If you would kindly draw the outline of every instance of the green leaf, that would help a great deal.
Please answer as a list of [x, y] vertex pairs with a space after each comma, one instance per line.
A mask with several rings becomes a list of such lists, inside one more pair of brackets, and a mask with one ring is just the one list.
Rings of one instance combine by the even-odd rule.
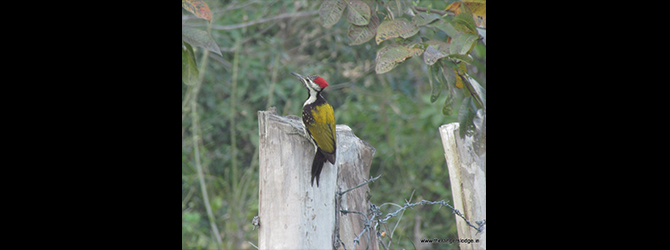
[[486, 89], [485, 89], [473, 78], [468, 74], [467, 73], [463, 75], [462, 79], [464, 80], [464, 84], [466, 84], [470, 87], [467, 89], [472, 89], [471, 93], [475, 98], [475, 103], [477, 106], [477, 108], [486, 108]]
[[452, 114], [453, 110], [452, 106], [453, 102], [453, 97], [450, 93], [450, 91], [447, 91], [447, 97], [443, 106], [442, 111], [443, 115], [449, 116]]
[[414, 43], [408, 48], [418, 48], [422, 50], [424, 50], [431, 44], [425, 43]]
[[434, 88], [432, 68], [433, 67], [429, 67], [428, 71], [429, 73], [428, 80], [429, 78], [429, 84], [431, 87], [431, 93], [430, 102], [433, 103], [436, 98], [433, 98], [433, 94], [432, 91]]
[[428, 46], [424, 52], [423, 56], [424, 62], [428, 65], [432, 65], [438, 60], [442, 58], [447, 56], [449, 53], [449, 44], [436, 40], [430, 40], [426, 43]]
[[469, 8], [465, 4], [461, 4], [461, 12], [453, 18], [451, 22], [454, 27], [460, 32], [473, 34], [477, 34], [476, 25], [472, 13]]
[[379, 18], [375, 15], [371, 15], [368, 25], [364, 26], [350, 25], [347, 35], [349, 42], [350, 46], [362, 44], [373, 38], [376, 34], [376, 31], [379, 24]]
[[447, 91], [447, 97], [444, 101], [444, 106], [442, 106], [442, 114], [449, 116], [454, 112], [452, 107], [454, 102], [454, 98], [452, 88], [453, 85], [449, 85], [449, 78], [454, 76], [454, 72], [453, 74], [453, 69], [448, 66], [454, 64], [448, 60], [441, 60], [438, 65], [440, 65], [440, 71], [442, 72], [440, 75], [439, 80]]
[[467, 63], [471, 63], [473, 60], [473, 58], [468, 54], [464, 55], [460, 54], [451, 54], [447, 56], [451, 59], [455, 59], [457, 61], [462, 61]]
[[375, 68], [376, 74], [380, 74], [385, 73], [389, 71], [394, 68], [396, 64], [402, 62], [408, 58], [419, 55], [424, 51], [419, 48], [410, 48], [397, 44], [392, 44], [382, 48], [377, 51], [376, 60], [376, 64]]
[[204, 1], [198, 0], [182, 0], [182, 7], [192, 13], [196, 16], [203, 19], [207, 20], [211, 23], [211, 14], [210, 10], [208, 6]]
[[450, 88], [447, 83], [446, 78], [444, 75], [444, 70], [446, 69], [442, 66], [443, 64], [441, 60], [439, 64], [439, 67], [438, 67], [441, 73], [437, 73], [437, 70], [436, 72], [437, 74], [435, 75], [436, 79], [443, 87], [443, 88], [447, 89], [448, 92]]
[[439, 59], [447, 56], [448, 55], [440, 51], [432, 45], [429, 45], [427, 49], [425, 51], [423, 55], [424, 61], [427, 65], [432, 65]]
[[375, 68], [376, 74], [380, 74], [385, 73], [389, 71], [395, 67], [395, 61], [387, 57], [386, 54], [391, 48], [391, 46], [387, 46], [377, 50], [376, 58], [375, 61], [376, 63]]
[[196, 83], [199, 74], [195, 60], [194, 53], [192, 48], [190, 44], [183, 42], [182, 59], [182, 81], [188, 86], [192, 86]]
[[472, 19], [472, 15], [471, 17], [470, 15], [468, 20], [467, 17], [464, 13], [462, 13], [458, 15], [452, 20], [452, 24], [457, 31], [465, 33], [475, 34], [477, 33], [476, 29], [476, 25], [474, 23], [474, 19]]
[[436, 21], [429, 26], [435, 27], [441, 30], [447, 34], [447, 36], [452, 37], [452, 38], [457, 36], [457, 35], [461, 33], [459, 32], [454, 28], [452, 24], [446, 21], [446, 20], [441, 19], [437, 21]]
[[210, 34], [206, 31], [192, 28], [186, 26], [182, 26], [182, 40], [192, 45], [201, 47], [208, 50], [213, 52], [219, 55], [222, 55], [218, 46]]
[[452, 39], [450, 47], [450, 54], [456, 54], [465, 55], [469, 53], [470, 51], [474, 46], [475, 42], [478, 38], [478, 35], [466, 33], [463, 33]]
[[368, 24], [370, 18], [371, 18], [369, 6], [365, 3], [358, 0], [349, 0], [345, 2], [349, 5], [347, 16], [347, 20], [351, 23], [355, 25], [363, 26]]
[[343, 0], [332, 0], [330, 1], [324, 1], [321, 5], [318, 11], [322, 25], [326, 28], [330, 28], [331, 27], [338, 22], [342, 15], [346, 6], [346, 2]]
[[378, 44], [385, 40], [398, 37], [408, 38], [418, 33], [419, 29], [416, 25], [402, 18], [398, 18], [393, 20], [387, 21], [383, 21], [379, 26], [377, 30], [376, 39], [376, 43]]
[[418, 12], [412, 19], [412, 23], [416, 24], [418, 26], [423, 26], [428, 24], [434, 21], [435, 20], [440, 19], [440, 15], [432, 13]]
[[474, 132], [474, 128], [473, 119], [475, 115], [476, 105], [475, 107], [471, 97], [467, 97], [462, 100], [458, 113], [459, 131], [459, 135], [462, 139], [466, 135], [472, 135]]
[[407, 9], [405, 2], [405, 0], [391, 0], [387, 2], [386, 2], [385, 6], [388, 7], [395, 19], [396, 18], [401, 17], [403, 13], [403, 11]]
[[454, 70], [456, 66], [452, 61], [448, 60], [441, 60], [442, 64], [444, 65], [443, 70], [443, 75], [449, 87], [450, 88], [456, 86], [457, 80], [457, 76]]
[[[442, 91], [442, 84], [439, 83], [441, 82], [435, 81], [437, 82], [433, 83], [432, 79], [435, 75], [435, 77], [441, 77], [437, 75], [439, 74], [439, 65], [435, 65], [430, 67], [430, 71], [429, 82], [431, 87], [431, 91], [430, 102], [433, 103], [438, 99]], [[429, 48], [431, 48], [430, 45]]]

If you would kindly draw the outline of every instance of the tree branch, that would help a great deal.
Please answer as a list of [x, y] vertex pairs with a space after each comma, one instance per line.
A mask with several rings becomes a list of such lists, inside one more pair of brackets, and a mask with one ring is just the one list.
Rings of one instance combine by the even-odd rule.
[[215, 218], [212, 211], [208, 196], [207, 190], [204, 179], [199, 152], [199, 145], [198, 140], [200, 140], [198, 133], [199, 131], [199, 124], [198, 115], [196, 111], [197, 103], [197, 97], [204, 75], [206, 68], [209, 50], [204, 50], [203, 57], [200, 65], [199, 78], [194, 90], [192, 92], [193, 97], [191, 99], [191, 113], [193, 121], [193, 125], [192, 129], [193, 133], [192, 138], [193, 139], [195, 163], [200, 183], [201, 190], [209, 220], [213, 233], [218, 244], [217, 249], [221, 249], [222, 243], [221, 237], [215, 222]]
[[222, 25], [213, 25], [212, 28], [214, 30], [231, 30], [245, 27], [261, 23], [268, 22], [280, 19], [286, 18], [299, 17], [313, 15], [318, 13], [318, 11], [313, 11], [309, 12], [305, 12], [289, 13], [281, 14], [276, 16], [258, 20], [239, 24], [220, 26]]

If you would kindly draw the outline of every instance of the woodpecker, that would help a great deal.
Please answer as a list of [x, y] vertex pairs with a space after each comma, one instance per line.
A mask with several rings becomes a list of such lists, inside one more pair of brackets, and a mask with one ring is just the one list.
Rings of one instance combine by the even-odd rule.
[[315, 154], [311, 170], [311, 185], [313, 186], [315, 178], [318, 188], [320, 174], [326, 161], [334, 165], [336, 157], [336, 133], [334, 111], [332, 106], [322, 97], [321, 93], [329, 84], [321, 77], [313, 75], [303, 76], [296, 73], [290, 72], [299, 79], [302, 84], [307, 88], [309, 95], [303, 106], [302, 119], [305, 129], [305, 136], [309, 135], [309, 137], [315, 146]]

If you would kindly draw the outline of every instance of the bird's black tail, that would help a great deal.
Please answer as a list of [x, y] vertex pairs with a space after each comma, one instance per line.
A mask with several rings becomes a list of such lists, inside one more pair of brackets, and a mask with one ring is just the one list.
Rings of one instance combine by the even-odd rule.
[[314, 179], [316, 178], [317, 187], [319, 187], [319, 180], [321, 172], [323, 168], [323, 166], [327, 160], [326, 158], [321, 151], [322, 150], [318, 150], [315, 154], [314, 159], [312, 164], [311, 177], [312, 175], [311, 182], [312, 187], [314, 183]]

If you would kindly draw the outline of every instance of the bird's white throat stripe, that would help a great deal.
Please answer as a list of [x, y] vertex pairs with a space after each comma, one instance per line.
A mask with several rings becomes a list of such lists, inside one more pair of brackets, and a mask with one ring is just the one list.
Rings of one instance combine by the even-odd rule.
[[317, 93], [313, 89], [309, 89], [309, 97], [304, 104], [303, 107], [310, 104], [314, 103], [316, 101], [316, 97]]

